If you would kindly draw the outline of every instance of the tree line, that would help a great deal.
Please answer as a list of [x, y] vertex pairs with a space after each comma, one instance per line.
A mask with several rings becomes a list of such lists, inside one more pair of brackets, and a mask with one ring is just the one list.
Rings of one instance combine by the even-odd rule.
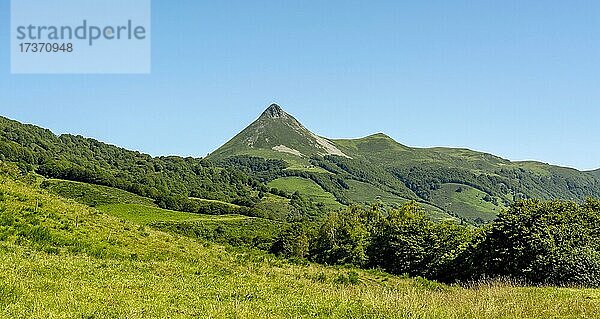
[[259, 199], [257, 194], [261, 191], [267, 191], [266, 186], [254, 177], [234, 167], [218, 167], [206, 159], [174, 156], [156, 157], [103, 143], [93, 139], [67, 134], [56, 136], [51, 131], [31, 125], [25, 125], [15, 121], [0, 117], [0, 160], [16, 162], [23, 171], [33, 171], [46, 177], [64, 179], [108, 186], [125, 190], [136, 194], [154, 199], [161, 207], [180, 210], [184, 207], [200, 211], [197, 203], [189, 201], [188, 197], [193, 197], [225, 201], [247, 207], [252, 207]]
[[448, 283], [476, 281], [490, 278], [507, 277], [527, 284], [544, 285], [600, 287], [600, 200], [589, 200], [585, 202], [524, 200], [514, 203], [492, 223], [481, 228], [467, 227], [447, 222], [438, 223], [431, 221], [417, 203], [410, 202], [396, 209], [385, 209], [379, 205], [368, 207], [352, 206], [343, 211], [330, 213], [316, 223], [292, 222], [280, 234], [272, 248], [272, 252], [293, 258], [305, 258], [315, 262], [332, 265], [350, 264], [358, 267], [382, 269], [393, 274], [407, 274], [411, 276], [420, 276]]

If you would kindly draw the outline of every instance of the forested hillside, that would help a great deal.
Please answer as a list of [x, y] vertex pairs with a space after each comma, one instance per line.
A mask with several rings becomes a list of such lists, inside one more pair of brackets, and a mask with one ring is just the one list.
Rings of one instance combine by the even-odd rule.
[[18, 163], [22, 169], [34, 171], [44, 176], [86, 182], [115, 187], [155, 199], [159, 205], [172, 208], [181, 208], [189, 197], [220, 200], [247, 206], [253, 206], [258, 199], [258, 193], [262, 185], [253, 178], [237, 169], [231, 168], [226, 169], [216, 166], [204, 159], [171, 156], [167, 157], [154, 157], [103, 143], [96, 140], [68, 134], [57, 136], [48, 130], [31, 125], [25, 125], [15, 121], [0, 117], [0, 159]]
[[[600, 197], [600, 182], [598, 170], [591, 173], [535, 162], [513, 162], [493, 155], [466, 149], [446, 148], [415, 148], [406, 146], [381, 133], [358, 139], [326, 139], [311, 132], [277, 105], [271, 105], [257, 120], [208, 157], [221, 165], [241, 169], [265, 182], [277, 180], [279, 185], [290, 176], [302, 178], [314, 182], [326, 192], [332, 194], [338, 202], [344, 204], [380, 201], [388, 205], [402, 204], [408, 200], [417, 200], [427, 207], [430, 212], [439, 214], [444, 212], [471, 223], [480, 224], [493, 220], [503, 209], [516, 200], [529, 198], [575, 200], [581, 201], [588, 197]], [[262, 161], [273, 164], [268, 166], [256, 164]]]
[[[574, 169], [555, 166], [537, 162], [512, 162], [493, 155], [464, 149], [440, 148], [408, 148], [383, 135], [376, 135], [367, 138], [354, 140], [339, 140], [335, 142], [349, 149], [356, 158], [361, 158], [376, 166], [382, 167], [401, 181], [423, 200], [431, 200], [433, 195], [445, 184], [450, 183], [460, 184], [478, 189], [488, 195], [487, 201], [494, 202], [499, 201], [507, 204], [512, 201], [526, 198], [583, 200], [587, 197], [596, 197], [600, 195], [600, 180]], [[339, 159], [335, 161], [349, 162], [349, 159]]]

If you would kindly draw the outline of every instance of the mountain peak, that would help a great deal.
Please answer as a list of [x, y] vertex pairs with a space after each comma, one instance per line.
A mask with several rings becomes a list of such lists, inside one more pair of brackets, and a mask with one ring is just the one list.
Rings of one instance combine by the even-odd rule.
[[276, 118], [283, 118], [287, 117], [287, 113], [277, 104], [273, 103], [262, 113], [261, 117]]
[[283, 152], [285, 156], [292, 155], [303, 159], [307, 163], [309, 158], [314, 155], [334, 155], [351, 158], [338, 149], [334, 142], [325, 138], [319, 136], [310, 131], [291, 115], [287, 113], [277, 104], [273, 103], [262, 113], [260, 117], [222, 146], [211, 154], [213, 158], [222, 158], [242, 154], [246, 154], [259, 155], [263, 157], [269, 154], [274, 158], [281, 158]]

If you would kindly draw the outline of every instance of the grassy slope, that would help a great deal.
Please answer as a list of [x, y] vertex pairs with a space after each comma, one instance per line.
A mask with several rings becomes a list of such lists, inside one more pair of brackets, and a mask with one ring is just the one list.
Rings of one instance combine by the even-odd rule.
[[[470, 167], [475, 170], [493, 169], [489, 163], [481, 161], [483, 154], [463, 149], [438, 148], [424, 149], [411, 148], [398, 143], [384, 134], [376, 134], [361, 139], [343, 140], [336, 140], [336, 145], [341, 145], [342, 149], [357, 157], [361, 157], [383, 167], [400, 167], [410, 165], [428, 165], [437, 163], [444, 166]], [[444, 189], [433, 192], [430, 202], [458, 216], [471, 220], [478, 218], [485, 220], [493, 219], [497, 213], [496, 209], [487, 205], [471, 204], [479, 202], [477, 192], [466, 192], [458, 197], [448, 192]], [[493, 163], [502, 163], [503, 160], [490, 155], [487, 160]]]
[[[156, 207], [149, 199], [117, 189], [97, 185], [59, 180], [46, 180], [43, 184], [45, 188], [64, 197], [70, 198], [84, 204], [94, 203], [95, 207], [101, 212], [142, 225], [147, 225], [174, 233], [184, 234], [199, 239], [231, 244], [237, 246], [258, 247], [268, 249], [279, 233], [281, 228], [279, 222], [258, 218], [250, 218], [245, 216], [233, 214], [215, 215], [209, 215], [167, 210]], [[191, 198], [204, 203], [217, 204], [232, 208], [238, 208], [240, 206], [220, 201]], [[273, 211], [271, 207], [266, 207], [264, 211]]]
[[381, 273], [313, 265], [294, 265], [260, 252], [231, 250], [218, 245], [203, 243], [179, 235], [166, 233], [103, 213], [38, 189], [34, 184], [14, 180], [2, 172], [0, 182], [0, 318], [184, 318], [199, 317], [222, 318], [288, 318], [292, 317], [331, 318], [485, 318], [592, 317], [600, 311], [600, 292], [596, 290], [541, 288], [515, 288], [503, 285], [485, 285], [472, 289], [440, 285], [428, 281], [405, 279]]
[[[469, 171], [476, 175], [482, 174], [495, 175], [496, 171], [503, 169], [512, 169], [530, 177], [527, 188], [527, 193], [531, 196], [538, 198], [556, 198], [569, 199], [576, 198], [575, 194], [565, 194], [568, 188], [562, 189], [568, 183], [574, 183], [585, 190], [590, 194], [598, 192], [598, 182], [589, 175], [594, 175], [568, 168], [554, 166], [537, 162], [512, 162], [493, 155], [466, 149], [436, 147], [438, 148], [411, 148], [403, 145], [383, 134], [376, 134], [364, 138], [354, 139], [334, 140], [335, 144], [345, 152], [355, 158], [360, 158], [380, 166], [390, 168], [407, 167], [456, 168]], [[438, 191], [438, 197], [431, 201], [438, 206], [448, 208], [452, 213], [486, 220], [499, 211], [494, 207], [484, 204], [474, 204], [480, 201], [480, 192], [468, 192], [459, 196], [441, 196]], [[548, 182], [559, 178], [564, 181], [552, 186]], [[504, 199], [512, 200], [512, 197], [508, 196]]]
[[368, 204], [380, 200], [386, 203], [400, 205], [406, 202], [408, 199], [403, 198], [382, 190], [370, 184], [353, 180], [347, 182], [349, 189], [345, 191], [346, 196], [354, 202], [360, 203], [364, 203]]
[[220, 221], [241, 220], [248, 219], [248, 217], [239, 215], [206, 215], [183, 212], [167, 210], [155, 207], [135, 204], [111, 204], [97, 207], [101, 212], [112, 215], [125, 220], [140, 224], [148, 224], [159, 221], [164, 222], [180, 222], [203, 221]]
[[312, 180], [296, 177], [282, 177], [284, 178], [279, 178], [268, 183], [267, 187], [272, 187], [291, 193], [297, 191], [314, 201], [323, 203], [327, 208], [335, 210], [344, 207], [339, 203], [338, 203], [333, 195], [324, 190]]
[[[523, 190], [530, 196], [538, 198], [560, 198], [564, 199], [581, 198], [599, 191], [595, 188], [600, 184], [591, 176], [598, 176], [597, 171], [590, 174], [567, 168], [558, 167], [536, 162], [512, 162], [493, 155], [466, 149], [437, 147], [433, 148], [412, 148], [401, 144], [382, 133], [363, 138], [331, 140], [334, 144], [346, 154], [372, 168], [371, 173], [384, 174], [387, 179], [396, 178], [390, 175], [389, 170], [396, 168], [423, 167], [433, 171], [440, 169], [458, 169], [471, 173], [475, 176], [482, 174], [496, 176], [496, 172], [503, 169], [512, 170], [527, 177], [523, 182], [527, 188]], [[281, 119], [261, 118], [247, 128], [218, 150], [212, 156], [217, 159], [232, 155], [245, 154], [287, 161], [296, 170], [310, 170], [314, 168], [307, 164], [307, 159], [289, 154], [277, 152], [271, 149], [272, 143], [285, 145], [308, 154], [315, 153], [305, 138], [305, 129], [294, 130]], [[433, 192], [430, 202], [433, 211], [440, 211], [435, 206], [445, 209], [453, 215], [464, 217], [468, 220], [490, 220], [499, 212], [498, 207], [481, 202], [481, 192], [469, 191], [457, 196], [448, 192], [444, 189]], [[351, 187], [343, 192], [350, 201], [363, 202], [376, 198], [388, 204], [396, 204], [407, 199], [390, 194], [390, 190], [372, 181], [371, 185], [361, 184], [353, 180], [345, 180]], [[299, 183], [290, 182], [280, 186], [292, 192], [294, 186], [303, 187]], [[512, 195], [495, 194], [502, 197], [498, 201], [513, 200]], [[258, 142], [250, 148], [246, 142], [256, 137]], [[564, 188], [567, 183], [577, 185], [578, 189], [570, 193], [571, 186]], [[330, 206], [329, 195], [318, 197]], [[514, 176], [515, 185], [521, 185], [520, 177]], [[406, 191], [399, 186], [395, 191]]]
[[190, 197], [190, 199], [196, 201], [204, 203], [212, 203], [222, 205], [233, 208], [233, 209], [240, 208], [241, 206], [234, 204], [222, 201], [217, 200], [205, 199], [200, 198]]
[[[46, 179], [42, 185], [42, 187], [54, 193], [63, 197], [73, 199], [80, 203], [90, 206], [100, 206], [112, 204], [136, 204], [155, 207], [157, 206], [152, 199], [140, 196], [126, 191], [111, 187], [80, 182], [57, 179]], [[234, 209], [241, 208], [238, 205], [218, 200], [205, 199], [190, 197], [190, 199], [196, 201], [204, 203], [210, 203], [227, 206]]]
[[[466, 150], [437, 148], [438, 149], [413, 149], [400, 144], [383, 134], [377, 134], [360, 139], [344, 140], [334, 140], [335, 144], [347, 154], [357, 159], [361, 159], [374, 165], [393, 165], [400, 162], [404, 164], [441, 161], [449, 163], [457, 163], [456, 158], [464, 159], [471, 166], [478, 169], [491, 169], [477, 164], [481, 158], [479, 153]], [[275, 159], [281, 159], [291, 164], [293, 169], [300, 170], [308, 170], [312, 169], [305, 159], [289, 154], [274, 151], [261, 144], [251, 148], [246, 145], [248, 138], [257, 132], [257, 127], [269, 127], [268, 131], [260, 131], [259, 136], [274, 140], [277, 135], [277, 142], [293, 144], [300, 150], [300, 137], [296, 136], [297, 132], [291, 132], [287, 126], [283, 125], [276, 120], [262, 118], [248, 127], [213, 154], [212, 158], [218, 159], [231, 155], [239, 155], [243, 154]], [[399, 204], [407, 200], [379, 187], [369, 184], [352, 180], [347, 180], [350, 189], [344, 191], [347, 198], [354, 202], [363, 203], [378, 200], [390, 205]], [[290, 192], [297, 190], [310, 196], [313, 200], [325, 203], [329, 207], [339, 207], [332, 195], [326, 192], [313, 182], [298, 178], [279, 178], [268, 185]], [[469, 208], [467, 212], [452, 211], [458, 215], [475, 216], [487, 220], [490, 214], [495, 214], [495, 210], [490, 210], [484, 205], [464, 205], [458, 204], [439, 206], [452, 209], [459, 208]], [[452, 218], [435, 206], [427, 205], [428, 209], [436, 219], [447, 219]], [[490, 156], [490, 160], [500, 163], [502, 159]], [[474, 202], [476, 198], [466, 200]], [[440, 202], [431, 202], [437, 206]], [[302, 149], [307, 152], [311, 151]]]
[[73, 199], [83, 204], [90, 206], [97, 206], [109, 204], [125, 203], [138, 204], [149, 206], [156, 206], [153, 200], [148, 198], [137, 195], [129, 192], [114, 188], [86, 183], [63, 180], [55, 179], [49, 179], [44, 181], [42, 186], [50, 191], [63, 197]]
[[[69, 198], [86, 205], [96, 207], [102, 211], [134, 222], [145, 223], [156, 221], [170, 222], [196, 220], [202, 219], [206, 220], [219, 219], [213, 215], [202, 215], [158, 209], [151, 199], [147, 198], [115, 188], [85, 183], [54, 179], [48, 179], [43, 182], [43, 188], [62, 197]], [[267, 219], [278, 220], [284, 220], [289, 212], [289, 199], [271, 194], [266, 194], [256, 205], [255, 209], [261, 212], [261, 216]], [[216, 204], [217, 209], [220, 205], [228, 211], [234, 211], [241, 206], [220, 201], [195, 198], [189, 199], [207, 204]], [[242, 215], [219, 215], [223, 218], [238, 218]]]
[[[258, 218], [252, 218], [235, 214], [213, 215], [199, 214], [162, 209], [155, 206], [149, 199], [117, 189], [97, 185], [59, 180], [47, 180], [43, 184], [47, 189], [64, 197], [70, 198], [84, 204], [94, 203], [99, 211], [137, 224], [146, 225], [173, 233], [183, 234], [198, 239], [231, 244], [237, 246], [258, 247], [268, 249], [279, 233], [281, 228], [279, 222]], [[216, 204], [235, 209], [240, 206], [220, 201], [190, 198], [203, 203]]]
[[[382, 190], [370, 184], [353, 180], [348, 182], [349, 188], [346, 193], [349, 199], [357, 203], [370, 204], [378, 201], [392, 206], [397, 205], [398, 207], [409, 200]], [[440, 221], [458, 221], [458, 219], [449, 215], [437, 207], [424, 203], [420, 203], [432, 219]]]
[[276, 221], [239, 215], [205, 215], [174, 211], [134, 204], [111, 204], [97, 207], [101, 212], [141, 225], [147, 225], [157, 229], [202, 240], [241, 246], [259, 248], [266, 250], [270, 248], [281, 230], [281, 223]]
[[[309, 164], [308, 158], [312, 155], [319, 153], [319, 149], [314, 146], [314, 140], [310, 132], [299, 123], [295, 118], [288, 114], [282, 114], [282, 117], [273, 117], [267, 109], [260, 117], [222, 146], [209, 155], [208, 158], [216, 161], [230, 156], [243, 154], [269, 158], [283, 159], [292, 164], [301, 166]], [[302, 157], [283, 152], [273, 151], [272, 146], [284, 145], [303, 154]]]
[[[498, 200], [498, 205], [485, 201], [484, 198], [487, 194], [469, 186], [459, 184], [450, 183], [443, 184], [441, 188], [432, 192], [431, 201], [440, 207], [443, 207], [446, 211], [458, 212], [458, 216], [466, 219], [472, 222], [479, 218], [485, 222], [493, 220], [504, 207], [501, 200]], [[457, 189], [461, 190], [459, 193]]]
[[[49, 179], [42, 182], [42, 187], [54, 193], [63, 197], [72, 199], [78, 202], [89, 206], [101, 208], [108, 205], [134, 204], [149, 207], [158, 207], [152, 199], [144, 197], [125, 191], [115, 188], [92, 184], [56, 179]], [[205, 206], [205, 212], [209, 212], [216, 215], [238, 213], [244, 213], [244, 208], [238, 205], [222, 201], [196, 198], [190, 197], [189, 199], [193, 201], [197, 201], [201, 206]]]
[[[314, 142], [307, 136], [311, 133], [292, 117], [282, 118], [273, 118], [263, 115], [208, 157], [216, 161], [234, 155], [249, 155], [272, 159], [280, 159], [289, 163], [293, 170], [325, 172], [320, 168], [314, 168], [308, 162], [308, 155], [318, 154], [319, 150], [313, 147]], [[451, 165], [460, 157], [460, 165], [466, 164], [476, 169], [492, 169], [489, 165], [481, 167], [481, 153], [458, 149], [413, 149], [400, 144], [383, 134], [376, 134], [362, 139], [344, 140], [334, 140], [334, 144], [347, 154], [368, 163], [372, 166], [385, 167], [393, 166], [399, 163], [407, 164], [438, 161]], [[381, 186], [369, 185], [351, 180], [345, 180], [351, 187], [344, 192], [348, 199], [357, 202], [364, 202], [377, 198], [388, 204], [397, 204], [407, 200], [396, 195], [390, 194], [390, 190]], [[299, 190], [309, 195], [313, 195], [313, 199], [324, 203], [329, 207], [340, 207], [332, 202], [332, 195], [319, 188], [312, 187], [309, 182], [290, 179], [278, 179], [274, 184], [287, 191]], [[299, 151], [307, 156], [303, 157], [275, 151], [270, 148], [277, 145], [284, 145]], [[477, 210], [465, 214], [475, 214], [485, 218], [494, 211], [485, 210], [486, 206], [462, 206]], [[430, 210], [443, 219], [450, 217], [434, 206], [429, 206]], [[412, 192], [399, 183], [397, 191]], [[499, 163], [505, 161], [490, 155], [488, 159]], [[381, 170], [382, 174], [390, 175], [385, 170]], [[386, 178], [395, 179], [391, 175]]]
[[469, 169], [473, 171], [492, 171], [504, 165], [516, 164], [496, 156], [490, 154], [459, 148], [447, 148], [443, 147], [425, 148], [415, 148], [406, 146], [397, 142], [385, 134], [379, 133], [362, 138], [354, 139], [344, 139], [334, 140], [337, 145], [346, 150], [353, 156], [365, 158], [375, 164], [382, 165], [386, 167], [397, 167], [430, 164], [436, 164], [448, 167], [459, 167]]

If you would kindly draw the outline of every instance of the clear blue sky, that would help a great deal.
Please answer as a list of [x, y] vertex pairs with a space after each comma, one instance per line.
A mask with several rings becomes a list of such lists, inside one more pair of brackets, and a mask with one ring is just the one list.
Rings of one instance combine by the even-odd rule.
[[514, 160], [532, 159], [584, 169], [600, 168], [600, 1], [300, 1], [243, 1], [153, 0], [152, 34], [153, 58], [152, 75], [48, 75], [44, 76], [10, 75], [9, 38], [9, 0], [0, 0], [0, 115], [49, 128], [56, 133], [75, 133], [155, 155], [169, 154], [202, 156], [219, 146], [252, 121], [272, 102], [277, 102], [315, 132], [326, 137], [357, 137], [383, 131], [402, 143], [413, 146], [457, 146], [486, 151]]

